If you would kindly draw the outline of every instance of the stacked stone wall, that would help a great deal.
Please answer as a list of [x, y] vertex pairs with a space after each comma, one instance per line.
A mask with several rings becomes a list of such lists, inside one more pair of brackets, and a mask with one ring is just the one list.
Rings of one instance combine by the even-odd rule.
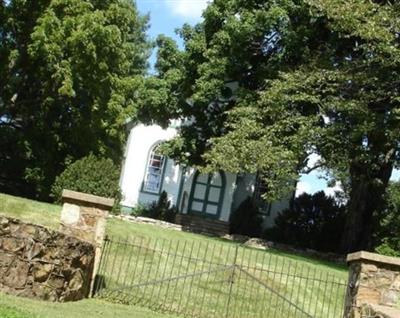
[[346, 313], [345, 317], [357, 318], [362, 317], [367, 317], [364, 310], [373, 311], [377, 308], [383, 312], [396, 313], [392, 316], [381, 314], [371, 315], [371, 317], [400, 317], [400, 259], [396, 258], [379, 255], [366, 252], [357, 252], [359, 253], [350, 254], [347, 259], [349, 263], [349, 282], [348, 293], [346, 301]]
[[54, 301], [73, 301], [87, 297], [89, 293], [95, 255], [95, 247], [91, 244], [71, 236], [47, 229], [41, 226], [25, 223], [19, 220], [0, 216], [0, 290], [15, 295]]
[[357, 292], [357, 305], [361, 305], [366, 303], [373, 304], [378, 304], [387, 306], [398, 307], [400, 308], [400, 267], [388, 264], [379, 264], [372, 262], [367, 262], [363, 263], [357, 263], [351, 264], [351, 273], [354, 273], [350, 279], [354, 287], [354, 292]]

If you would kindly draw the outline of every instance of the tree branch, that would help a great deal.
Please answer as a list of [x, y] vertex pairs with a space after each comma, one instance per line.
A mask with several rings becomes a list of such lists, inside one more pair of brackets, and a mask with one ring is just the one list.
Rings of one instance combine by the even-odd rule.
[[325, 166], [323, 165], [325, 164], [322, 163], [318, 164], [310, 168], [309, 168], [306, 170], [303, 169], [301, 172], [303, 174], [308, 174], [315, 170], [320, 169], [318, 168], [322, 168]]

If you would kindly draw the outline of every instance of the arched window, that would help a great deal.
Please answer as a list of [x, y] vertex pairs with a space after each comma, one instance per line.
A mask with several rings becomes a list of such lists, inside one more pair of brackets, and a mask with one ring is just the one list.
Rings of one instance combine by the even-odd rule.
[[143, 186], [143, 191], [148, 192], [154, 193], [158, 194], [161, 190], [163, 174], [165, 166], [166, 158], [159, 150], [160, 144], [156, 144], [152, 149], [150, 153], [145, 175]]
[[222, 204], [224, 195], [225, 187], [225, 176], [223, 172], [215, 172], [217, 173], [204, 174], [196, 173], [193, 183], [191, 193], [190, 201], [189, 212], [195, 214], [200, 214], [204, 216], [214, 218], [218, 218], [221, 212]]

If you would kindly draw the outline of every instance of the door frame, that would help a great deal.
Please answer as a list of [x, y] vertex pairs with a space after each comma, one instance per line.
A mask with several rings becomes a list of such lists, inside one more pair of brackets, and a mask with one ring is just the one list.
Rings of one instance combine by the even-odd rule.
[[[226, 186], [226, 177], [224, 171], [212, 172], [207, 174], [207, 183], [197, 182], [198, 177], [202, 174], [197, 170], [195, 174], [192, 182], [190, 194], [189, 199], [188, 210], [188, 214], [196, 215], [205, 218], [215, 219], [219, 219], [221, 212], [224, 199]], [[206, 186], [205, 195], [204, 200], [194, 198], [194, 194], [195, 188], [197, 184], [200, 184]], [[208, 200], [210, 191], [212, 187], [220, 189], [219, 202], [210, 201]], [[215, 186], [211, 185], [211, 178], [215, 173], [219, 173], [221, 178], [221, 186]], [[217, 206], [217, 212], [215, 215], [206, 213], [206, 208], [208, 204], [211, 204]], [[194, 211], [192, 207], [193, 202], [199, 202], [203, 203], [203, 207], [202, 212]]]

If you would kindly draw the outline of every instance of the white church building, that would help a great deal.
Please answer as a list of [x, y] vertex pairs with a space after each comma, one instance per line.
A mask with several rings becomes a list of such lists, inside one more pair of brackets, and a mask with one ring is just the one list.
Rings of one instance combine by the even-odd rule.
[[203, 174], [193, 168], [177, 165], [172, 159], [162, 155], [159, 151], [159, 145], [164, 141], [172, 139], [177, 133], [177, 122], [164, 129], [157, 125], [149, 125], [129, 123], [127, 127], [129, 133], [121, 175], [120, 184], [123, 198], [121, 203], [123, 212], [128, 213], [139, 204], [148, 205], [158, 200], [161, 193], [165, 191], [171, 204], [176, 207], [178, 211], [177, 222], [194, 227], [199, 226], [203, 232], [209, 229], [220, 232], [228, 232], [230, 215], [235, 211], [244, 200], [251, 197], [258, 206], [264, 221], [264, 227], [271, 227], [277, 214], [289, 206], [289, 199], [267, 204], [261, 197], [263, 191], [262, 184], [254, 174], [236, 174], [222, 171], [208, 174]]

